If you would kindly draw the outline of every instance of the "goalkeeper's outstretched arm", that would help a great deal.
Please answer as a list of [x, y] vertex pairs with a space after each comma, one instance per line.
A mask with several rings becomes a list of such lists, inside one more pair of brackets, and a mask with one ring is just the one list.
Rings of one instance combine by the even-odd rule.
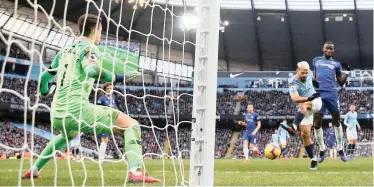
[[100, 81], [107, 82], [123, 82], [125, 79], [125, 77], [126, 76], [113, 73], [107, 70], [102, 68], [96, 61], [92, 61], [92, 59], [87, 58], [85, 59], [84, 60], [84, 64], [87, 64], [84, 66], [84, 70], [88, 77], [93, 78]]
[[41, 74], [40, 85], [40, 89], [39, 91], [42, 96], [46, 96], [48, 95], [54, 91], [52, 88], [50, 91], [48, 84], [49, 81], [53, 79], [53, 78], [57, 73], [57, 69], [59, 62], [60, 54], [57, 54], [52, 63], [47, 70], [46, 70]]

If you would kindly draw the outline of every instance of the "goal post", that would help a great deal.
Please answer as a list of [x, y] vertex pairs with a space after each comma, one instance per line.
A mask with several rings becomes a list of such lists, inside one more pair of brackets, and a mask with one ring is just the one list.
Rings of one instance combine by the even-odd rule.
[[194, 68], [193, 104], [192, 119], [191, 149], [190, 156], [190, 186], [214, 186], [214, 159], [215, 137], [216, 109], [217, 79], [218, 57], [219, 32], [220, 14], [220, 0], [199, 0], [197, 9], [198, 21], [196, 32], [195, 63]]

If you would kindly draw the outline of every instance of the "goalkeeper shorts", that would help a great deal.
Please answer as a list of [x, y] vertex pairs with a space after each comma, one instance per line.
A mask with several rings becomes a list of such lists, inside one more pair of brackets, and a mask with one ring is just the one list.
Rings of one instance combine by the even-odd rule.
[[64, 134], [64, 127], [68, 137], [74, 135], [77, 131], [88, 133], [94, 133], [95, 130], [97, 135], [102, 134], [111, 134], [112, 127], [115, 123], [117, 118], [120, 113], [120, 111], [116, 109], [104, 106], [96, 105], [88, 103], [83, 106], [81, 118], [79, 118], [79, 115], [71, 115], [72, 117], [68, 116], [63, 118], [51, 118], [52, 123], [53, 127], [57, 129]]

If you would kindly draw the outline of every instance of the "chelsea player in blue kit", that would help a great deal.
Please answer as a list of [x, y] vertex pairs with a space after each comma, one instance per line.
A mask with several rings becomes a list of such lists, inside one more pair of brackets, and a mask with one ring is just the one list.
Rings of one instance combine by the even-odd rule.
[[[247, 114], [244, 115], [244, 121], [239, 121], [238, 124], [244, 126], [245, 126], [245, 130], [243, 134], [243, 150], [245, 158], [245, 163], [247, 163], [249, 159], [249, 149], [257, 154], [258, 154], [258, 150], [256, 146], [257, 140], [257, 133], [261, 126], [261, 123], [259, 114], [254, 111], [254, 109], [253, 104], [248, 104], [247, 109]], [[249, 143], [249, 147], [248, 149], [248, 145]]]
[[331, 159], [335, 159], [337, 156], [336, 143], [336, 139], [334, 129], [332, 123], [330, 122], [328, 126], [329, 127], [326, 132], [327, 136], [326, 135], [327, 147], [328, 148], [330, 153], [330, 157]]
[[[103, 90], [105, 91], [105, 95], [103, 95], [98, 99], [97, 103], [100, 105], [108, 106], [109, 107], [118, 108], [117, 105], [115, 98], [113, 94], [111, 94], [112, 90], [112, 83], [111, 83], [108, 82], [103, 85]], [[101, 141], [100, 146], [98, 151], [99, 153], [99, 160], [104, 160], [105, 158], [105, 154], [108, 142], [109, 142], [109, 135], [103, 134], [98, 135], [99, 138], [100, 136]]]
[[[346, 162], [347, 158], [343, 150], [343, 131], [342, 127], [340, 123], [340, 116], [339, 97], [338, 92], [337, 83], [341, 86], [343, 86], [347, 80], [348, 74], [342, 73], [342, 67], [339, 61], [332, 58], [333, 53], [335, 52], [333, 43], [329, 41], [324, 43], [323, 50], [323, 56], [317, 57], [313, 59], [313, 66], [315, 77], [314, 86], [315, 84], [316, 90], [321, 94], [322, 104], [322, 109], [314, 114], [314, 126], [316, 135], [320, 148], [320, 155], [319, 160], [320, 163], [324, 161], [326, 149], [323, 138], [322, 122], [324, 113], [326, 109], [329, 110], [332, 116], [332, 123], [335, 130], [335, 134], [337, 142], [337, 149], [340, 157], [342, 161]], [[351, 69], [347, 66], [348, 71]]]
[[344, 125], [348, 126], [347, 127], [346, 131], [347, 135], [348, 143], [347, 153], [350, 161], [351, 160], [354, 158], [354, 151], [356, 146], [357, 136], [357, 130], [360, 130], [361, 128], [357, 120], [357, 116], [356, 107], [354, 104], [351, 104], [349, 109], [351, 110], [345, 115]]
[[[310, 71], [308, 62], [302, 61], [297, 64], [297, 72], [294, 76], [289, 79], [289, 90], [290, 96], [293, 102], [297, 103], [298, 113], [302, 113], [304, 116], [300, 123], [299, 127], [303, 141], [304, 146], [306, 151], [308, 155], [311, 160], [311, 165], [310, 170], [317, 170], [317, 159], [314, 153], [314, 146], [313, 142], [311, 138], [311, 128], [313, 124], [313, 113], [320, 110], [322, 103], [319, 93], [316, 92], [313, 86], [312, 80], [313, 78], [313, 73]], [[285, 123], [281, 125], [286, 126]]]

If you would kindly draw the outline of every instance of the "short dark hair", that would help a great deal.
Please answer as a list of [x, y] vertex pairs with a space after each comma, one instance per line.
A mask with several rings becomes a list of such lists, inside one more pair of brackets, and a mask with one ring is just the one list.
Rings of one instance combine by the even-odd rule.
[[327, 41], [323, 44], [332, 44], [333, 46], [333, 42], [331, 41]]
[[[96, 28], [97, 21], [99, 20], [99, 24], [101, 24], [102, 20], [101, 18], [95, 15], [89, 14], [85, 14], [81, 16], [80, 16], [77, 22], [78, 24], [79, 33], [82, 34], [83, 31], [83, 36], [89, 36], [91, 34], [91, 30], [94, 28]], [[87, 20], [86, 18], [87, 16]], [[85, 21], [86, 19], [86, 23]]]
[[104, 82], [103, 89], [105, 92], [106, 90], [106, 88], [113, 85], [112, 84], [111, 82], [106, 82], [105, 84]]

